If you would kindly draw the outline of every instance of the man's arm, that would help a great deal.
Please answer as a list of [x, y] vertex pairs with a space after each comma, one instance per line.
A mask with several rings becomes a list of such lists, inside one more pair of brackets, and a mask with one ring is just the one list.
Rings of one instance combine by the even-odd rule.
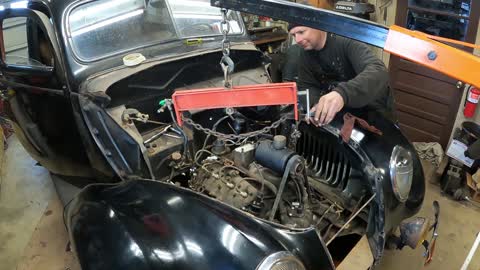
[[353, 40], [345, 39], [344, 51], [358, 76], [348, 81], [344, 82], [338, 84], [336, 91], [342, 96], [347, 107], [358, 108], [371, 104], [383, 95], [388, 95], [387, 90], [389, 77], [387, 69], [381, 60], [377, 58], [369, 48], [364, 44]]
[[[310, 110], [313, 116], [313, 124], [318, 125], [322, 125], [330, 123], [333, 119], [336, 113], [344, 107], [344, 101], [341, 95], [337, 92], [333, 91], [325, 95], [324, 94], [325, 90], [318, 87], [323, 84], [316, 79], [312, 64], [308, 62], [310, 58], [307, 54], [312, 52], [303, 52], [300, 58], [298, 70], [299, 73], [298, 86], [301, 90], [309, 89], [310, 95], [310, 100], [316, 102], [318, 99], [318, 103]], [[307, 118], [307, 122], [310, 122], [310, 118]]]

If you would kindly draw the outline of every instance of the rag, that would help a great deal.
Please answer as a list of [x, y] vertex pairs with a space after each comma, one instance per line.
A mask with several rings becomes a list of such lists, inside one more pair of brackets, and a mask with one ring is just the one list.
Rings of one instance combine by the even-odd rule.
[[440, 163], [441, 163], [444, 155], [444, 151], [442, 147], [439, 143], [433, 142], [414, 142], [413, 144], [420, 158], [430, 162], [436, 167], [438, 167]]

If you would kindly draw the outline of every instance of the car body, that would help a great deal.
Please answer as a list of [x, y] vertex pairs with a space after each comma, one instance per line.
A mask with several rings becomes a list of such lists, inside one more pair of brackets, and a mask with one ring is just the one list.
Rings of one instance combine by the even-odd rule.
[[[425, 186], [422, 168], [414, 149], [395, 124], [375, 112], [344, 110], [329, 125], [320, 128], [292, 119], [290, 106], [239, 108], [227, 117], [223, 109], [194, 111], [187, 114], [196, 125], [178, 126], [169, 100], [176, 91], [224, 86], [224, 77], [219, 62], [222, 57], [222, 13], [205, 1], [68, 0], [53, 1], [29, 1], [26, 8], [0, 10], [2, 22], [25, 17], [27, 50], [22, 58], [2, 46], [1, 83], [4, 87], [2, 95], [18, 137], [31, 156], [52, 173], [76, 185], [87, 186], [68, 204], [67, 223], [72, 242], [83, 269], [209, 269], [225, 266], [241, 269], [274, 269], [280, 266], [335, 269], [332, 257], [338, 262], [364, 235], [368, 237], [373, 258], [377, 261], [382, 257], [388, 236], [406, 219], [415, 215], [423, 203]], [[271, 83], [268, 71], [268, 60], [249, 40], [239, 13], [229, 11], [225, 17], [229, 24], [230, 57], [235, 62], [234, 85], [257, 85]], [[384, 135], [374, 134], [361, 127], [354, 128], [350, 141], [341, 141], [342, 115], [352, 113], [378, 128]], [[221, 133], [243, 133], [267, 128], [266, 132], [234, 141], [214, 139], [216, 127]], [[286, 164], [295, 157], [298, 173], [288, 172]], [[288, 146], [273, 146], [288, 139]], [[334, 241], [328, 250], [324, 240]]]

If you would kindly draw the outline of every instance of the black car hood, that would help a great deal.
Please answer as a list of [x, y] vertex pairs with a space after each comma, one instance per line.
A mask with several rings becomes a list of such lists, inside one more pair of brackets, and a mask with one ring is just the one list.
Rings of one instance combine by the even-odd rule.
[[293, 231], [260, 220], [222, 203], [191, 191], [168, 184], [144, 180], [135, 180], [116, 185], [92, 185], [84, 189], [69, 205], [67, 214], [68, 229], [82, 269], [202, 269], [255, 269], [265, 257], [279, 251], [289, 251], [298, 257], [305, 265], [307, 269], [334, 269], [330, 256], [324, 244], [313, 229]]

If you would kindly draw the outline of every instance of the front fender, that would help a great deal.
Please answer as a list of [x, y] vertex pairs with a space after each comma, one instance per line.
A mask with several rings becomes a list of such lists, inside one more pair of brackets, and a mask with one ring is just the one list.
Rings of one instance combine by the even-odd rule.
[[[425, 192], [425, 182], [422, 165], [414, 148], [394, 123], [379, 113], [374, 111], [360, 110], [354, 110], [350, 109], [339, 112], [331, 123], [323, 128], [327, 131], [339, 137], [344, 123], [343, 118], [344, 114], [349, 112], [355, 116], [365, 120], [371, 125], [380, 130], [383, 134], [379, 135], [355, 125], [351, 138], [348, 145], [361, 161], [364, 174], [372, 190], [376, 195], [375, 204], [370, 213], [369, 222], [367, 233], [375, 259], [378, 260], [383, 254], [385, 243], [386, 234], [393, 230], [404, 220], [418, 213], [423, 203]], [[390, 175], [389, 163], [393, 149], [396, 145], [400, 145], [411, 152], [413, 159], [413, 165], [414, 169], [412, 187], [407, 201], [404, 204], [397, 200], [393, 192], [393, 188]]]
[[[366, 153], [382, 180], [385, 209], [385, 231], [389, 231], [397, 227], [401, 221], [418, 213], [423, 203], [425, 194], [425, 179], [421, 162], [416, 151], [413, 146], [403, 134], [397, 125], [385, 118], [380, 114], [376, 112], [365, 112], [358, 117], [363, 118], [371, 125], [382, 131], [383, 135], [381, 136], [365, 131], [365, 137], [359, 144], [360, 148]], [[412, 154], [413, 162], [413, 177], [411, 190], [408, 199], [404, 204], [398, 201], [393, 192], [392, 181], [390, 175], [390, 169], [389, 165], [393, 149], [397, 145], [401, 146], [406, 149]]]
[[68, 230], [82, 269], [139, 269], [255, 269], [267, 255], [280, 251], [289, 251], [300, 259], [308, 269], [335, 269], [325, 245], [313, 229], [301, 230], [291, 230], [257, 219], [238, 210], [213, 199], [173, 185], [147, 180], [136, 180], [114, 185], [95, 184], [87, 187], [72, 201], [67, 211]]

